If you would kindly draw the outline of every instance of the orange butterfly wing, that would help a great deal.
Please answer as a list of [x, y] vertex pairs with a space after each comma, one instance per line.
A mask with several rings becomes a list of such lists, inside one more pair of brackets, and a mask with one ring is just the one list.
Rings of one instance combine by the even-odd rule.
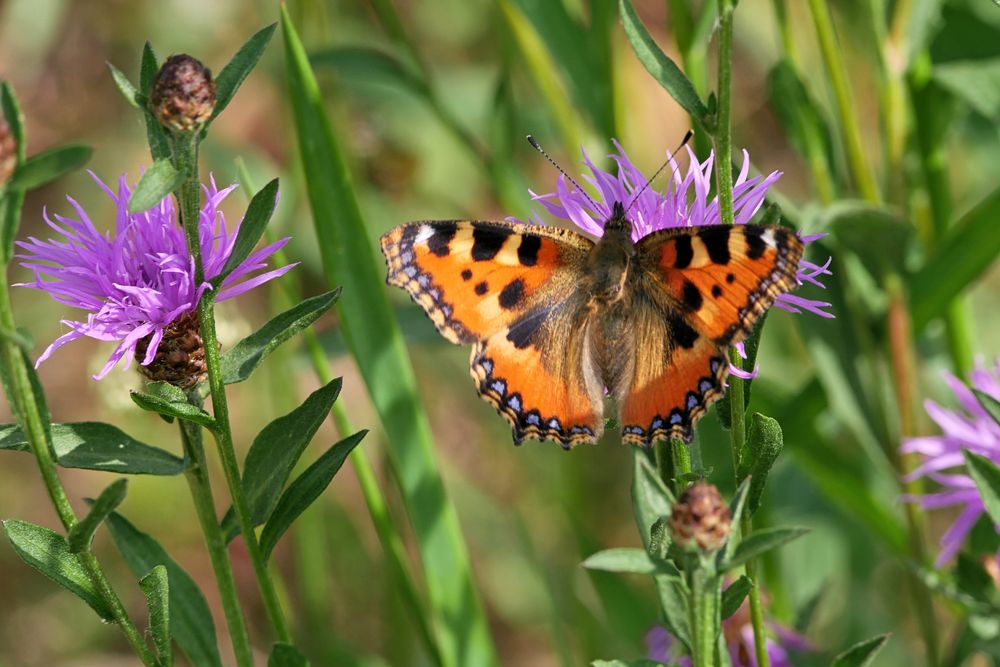
[[[778, 295], [794, 288], [803, 244], [791, 230], [776, 226], [717, 226], [669, 229], [646, 236], [638, 244], [640, 270], [644, 273], [641, 290], [646, 298], [634, 312], [635, 368], [626, 385], [615, 389], [619, 397], [624, 441], [644, 445], [668, 438], [692, 439], [694, 425], [712, 403], [721, 398], [728, 366], [725, 352], [730, 345], [741, 342]], [[657, 319], [644, 313], [644, 309], [658, 313], [662, 335], [651, 322]]]
[[445, 338], [456, 343], [474, 343], [470, 368], [479, 392], [512, 425], [515, 443], [527, 437], [558, 441], [564, 446], [595, 441], [600, 431], [602, 393], [587, 385], [594, 372], [584, 370], [583, 347], [580, 331], [585, 310], [574, 298], [583, 261], [593, 242], [569, 230], [511, 223], [458, 221], [426, 221], [406, 224], [387, 232], [380, 241], [388, 266], [387, 283], [403, 287], [427, 313]]

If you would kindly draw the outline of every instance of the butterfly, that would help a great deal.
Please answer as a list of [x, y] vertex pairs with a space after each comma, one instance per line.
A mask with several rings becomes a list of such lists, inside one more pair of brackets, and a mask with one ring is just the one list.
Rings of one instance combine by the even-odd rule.
[[605, 394], [615, 398], [624, 442], [644, 446], [673, 437], [690, 442], [696, 421], [724, 394], [728, 348], [744, 339], [777, 296], [797, 286], [796, 273], [804, 245], [792, 230], [777, 225], [720, 225], [663, 229], [633, 242], [625, 207], [617, 201], [598, 241], [567, 229], [509, 222], [467, 221], [418, 221], [398, 226], [381, 237], [380, 245], [388, 266], [387, 283], [404, 288], [432, 319], [439, 332], [452, 343], [472, 344], [471, 373], [481, 398], [493, 405], [512, 427], [515, 444], [527, 438], [556, 441], [566, 448], [596, 441], [603, 432]]

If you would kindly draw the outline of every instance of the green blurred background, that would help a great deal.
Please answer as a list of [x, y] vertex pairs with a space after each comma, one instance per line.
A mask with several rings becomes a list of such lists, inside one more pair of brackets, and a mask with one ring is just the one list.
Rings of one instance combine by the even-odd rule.
[[[530, 132], [572, 173], [579, 173], [578, 141], [596, 158], [610, 153], [610, 128], [636, 163], [651, 173], [688, 128], [688, 117], [640, 66], [619, 27], [612, 35], [612, 115], [601, 124], [574, 105], [554, 109], [544, 87], [567, 90], [561, 68], [546, 82], [531, 65], [518, 2], [431, 0], [395, 3], [436, 81], [438, 111], [388, 72], [354, 63], [338, 47], [373, 46], [398, 54], [365, 0], [289, 1], [342, 135], [372, 241], [392, 226], [412, 219], [523, 216], [532, 210], [526, 187], [542, 193], [554, 189], [555, 173], [522, 139]], [[457, 505], [476, 575], [504, 665], [578, 665], [599, 657], [641, 657], [644, 633], [658, 621], [655, 592], [648, 578], [585, 571], [578, 563], [600, 548], [640, 545], [630, 506], [631, 455], [610, 436], [599, 446], [565, 453], [553, 445], [530, 442], [515, 450], [504, 422], [476, 396], [467, 372], [467, 350], [447, 345], [402, 294], [393, 293], [432, 424], [448, 490]], [[814, 532], [764, 562], [772, 616], [791, 626], [802, 608], [818, 600], [807, 634], [820, 648], [835, 650], [880, 631], [895, 633], [879, 664], [902, 664], [920, 654], [898, 547], [901, 512], [893, 473], [879, 439], [867, 430], [858, 397], [836, 383], [837, 352], [817, 331], [838, 325], [776, 311], [769, 319], [752, 405], [783, 420], [787, 448], [773, 472], [765, 500], [764, 522], [808, 525]], [[0, 3], [0, 75], [15, 87], [26, 115], [32, 153], [61, 142], [84, 142], [97, 149], [89, 167], [108, 183], [125, 171], [133, 181], [149, 160], [141, 119], [121, 99], [104, 64], [110, 61], [134, 78], [143, 41], [150, 40], [161, 56], [186, 51], [217, 70], [250, 34], [278, 18], [274, 2], [8, 0]], [[351, 470], [347, 467], [275, 554], [297, 636], [320, 664], [427, 664], [390, 578]], [[281, 53], [277, 38], [203, 146], [203, 169], [223, 184], [237, 181], [234, 158], [243, 157], [258, 185], [277, 174], [283, 183], [276, 230], [293, 237], [287, 253], [303, 264], [293, 272], [310, 295], [323, 290], [319, 260], [296, 154]], [[77, 600], [27, 568], [5, 542], [0, 547], [0, 667], [133, 664], [119, 635], [95, 621]], [[777, 187], [811, 224], [821, 219], [805, 162], [791, 146], [769, 97], [767, 75], [781, 53], [770, 1], [742, 0], [737, 11], [734, 92], [734, 145], [748, 148], [757, 168], [785, 172]], [[177, 451], [176, 432], [153, 415], [136, 410], [126, 391], [141, 384], [136, 373], [116, 371], [100, 384], [89, 379], [110, 353], [111, 345], [80, 341], [59, 351], [40, 370], [55, 421], [101, 420], [114, 423], [144, 441]], [[228, 645], [208, 560], [184, 482], [179, 478], [135, 478], [123, 510], [140, 528], [153, 533], [199, 582], [215, 613], [221, 646]], [[946, 151], [956, 215], [969, 208], [1000, 183], [1000, 135], [988, 111], [956, 103]], [[235, 436], [244, 449], [263, 424], [293, 407], [317, 385], [303, 355], [289, 343], [250, 382], [230, 388]], [[881, 171], [879, 97], [867, 1], [831, 2], [871, 162]], [[30, 456], [5, 453], [0, 464], [0, 515], [58, 526]], [[21, 235], [46, 235], [41, 211], [67, 212], [66, 193], [81, 202], [99, 226], [111, 227], [111, 206], [85, 173], [78, 173], [28, 196]], [[362, 446], [381, 461], [381, 433], [359, 377], [329, 316], [318, 324], [337, 373], [344, 376], [343, 400], [355, 426], [376, 428]], [[975, 351], [990, 360], [1000, 352], [1000, 273], [994, 268], [968, 291]], [[948, 3], [942, 21], [988, 55], [1000, 50], [1000, 9], [988, 1]], [[220, 328], [224, 346], [249, 333], [282, 305], [275, 287], [221, 305]], [[15, 314], [42, 347], [61, 333], [60, 319], [76, 316], [35, 291], [15, 290]], [[822, 80], [812, 23], [804, 5], [792, 1], [789, 9], [809, 90], [829, 117], [834, 103]], [[940, 323], [932, 323], [917, 342], [921, 373], [916, 395], [950, 401], [936, 375], [946, 365]], [[702, 451], [720, 486], [730, 479], [728, 442], [712, 414], [701, 429]], [[230, 549], [254, 636], [267, 635], [250, 568], [238, 539]], [[124, 564], [102, 530], [96, 550], [140, 618], [144, 604]], [[667, 2], [641, 1], [635, 6], [663, 48], [676, 56]], [[79, 511], [111, 480], [100, 473], [64, 470], [61, 475]], [[443, 113], [494, 155], [493, 171], [441, 119]], [[384, 465], [381, 478], [400, 526], [406, 516]], [[890, 391], [888, 368], [883, 365], [867, 380], [874, 394]], [[945, 511], [932, 515], [929, 532], [933, 541], [952, 518]], [[587, 2], [565, 0], [571, 18], [586, 21]], [[246, 205], [239, 190], [224, 209], [237, 217]], [[851, 270], [835, 255], [833, 283]], [[335, 434], [324, 425], [315, 447], [331, 444]], [[969, 15], [995, 32], [968, 31]], [[861, 290], [877, 313], [881, 292]], [[838, 329], [842, 337], [839, 344], [853, 350], [859, 343]], [[12, 421], [4, 404], [0, 421]]]

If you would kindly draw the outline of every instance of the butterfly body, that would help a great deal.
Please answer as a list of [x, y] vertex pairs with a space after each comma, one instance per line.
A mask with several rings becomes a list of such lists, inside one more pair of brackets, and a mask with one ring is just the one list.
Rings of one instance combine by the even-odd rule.
[[695, 422], [723, 392], [727, 368], [726, 349], [744, 337], [777, 294], [792, 289], [803, 244], [791, 231], [775, 226], [680, 228], [662, 230], [634, 242], [624, 208], [617, 202], [598, 242], [564, 229], [504, 222], [426, 221], [399, 226], [382, 237], [381, 246], [389, 267], [387, 282], [405, 288], [450, 342], [473, 343], [471, 373], [480, 394], [512, 425], [515, 443], [527, 438], [556, 441], [566, 447], [595, 441], [602, 434], [605, 396], [614, 398], [626, 442], [642, 445], [673, 437], [690, 440]]

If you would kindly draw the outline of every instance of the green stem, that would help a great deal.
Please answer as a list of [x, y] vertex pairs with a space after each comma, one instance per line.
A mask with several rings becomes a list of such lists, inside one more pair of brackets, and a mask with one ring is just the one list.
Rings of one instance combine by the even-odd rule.
[[[278, 641], [290, 643], [291, 639], [275, 587], [262, 554], [242, 485], [239, 467], [232, 436], [227, 399], [221, 371], [221, 363], [214, 314], [213, 294], [207, 291], [200, 301], [197, 309], [205, 353], [205, 359], [215, 422], [213, 433], [236, 517], [239, 524], [266, 612]], [[204, 282], [204, 267], [199, 237], [200, 195], [200, 183], [198, 177], [198, 141], [196, 133], [174, 134], [174, 166], [185, 175], [176, 195], [179, 203], [180, 217], [195, 265], [196, 285]]]
[[718, 583], [716, 577], [707, 570], [705, 564], [699, 562], [699, 556], [691, 555], [687, 560], [689, 587], [691, 597], [689, 607], [689, 622], [691, 631], [693, 667], [714, 667], [716, 663], [715, 658], [715, 640], [719, 623], [719, 615], [716, 603]]
[[833, 87], [845, 143], [847, 158], [854, 180], [863, 198], [872, 203], [878, 203], [880, 199], [875, 178], [866, 160], [866, 152], [861, 136], [858, 120], [854, 109], [845, 66], [840, 56], [841, 52], [837, 42], [827, 4], [824, 0], [809, 0], [809, 3], [825, 65]]
[[[227, 552], [226, 539], [222, 532], [215, 508], [205, 454], [201, 427], [190, 422], [178, 420], [184, 452], [189, 461], [185, 474], [214, 572], [237, 663], [241, 667], [253, 665], [252, 651], [236, 588], [235, 580]], [[200, 407], [201, 400], [194, 399]]]
[[[46, 425], [32, 388], [22, 351], [12, 340], [4, 336], [0, 341], [0, 349], [14, 395], [10, 397], [21, 426], [28, 438], [46, 489], [62, 525], [67, 533], [76, 525], [77, 519], [57, 473], [56, 464], [47, 433]], [[77, 557], [131, 647], [146, 667], [156, 667], [159, 663], [113, 589], [96, 556], [88, 548]], [[16, 331], [7, 280], [8, 265], [0, 263], [0, 325], [10, 332]]]

